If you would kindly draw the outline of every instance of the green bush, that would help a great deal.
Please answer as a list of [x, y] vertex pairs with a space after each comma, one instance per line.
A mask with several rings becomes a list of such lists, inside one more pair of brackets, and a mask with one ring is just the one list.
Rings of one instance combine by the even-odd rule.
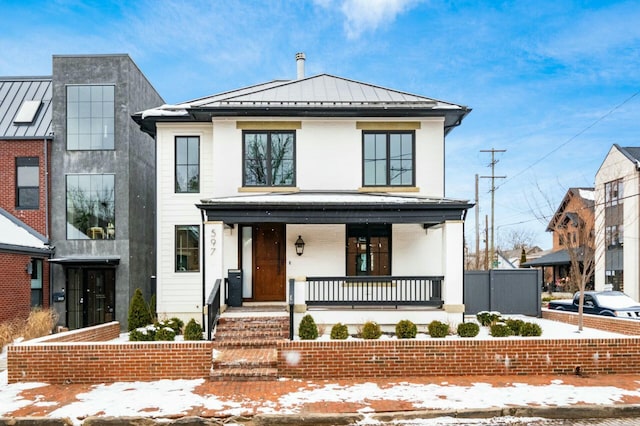
[[477, 314], [476, 317], [481, 326], [488, 326], [493, 324], [500, 320], [501, 317], [499, 312], [494, 312], [482, 311]]
[[136, 289], [130, 303], [128, 315], [128, 331], [130, 331], [152, 324], [152, 320], [149, 312], [149, 308], [145, 301], [140, 288], [136, 288]]
[[525, 323], [524, 323], [521, 329], [521, 335], [526, 337], [535, 336], [541, 336], [542, 334], [542, 328], [537, 324], [531, 322], [527, 322]]
[[428, 324], [428, 332], [431, 337], [436, 338], [442, 338], [446, 337], [449, 333], [450, 329], [449, 330], [449, 325], [444, 323], [440, 321], [435, 320]]
[[330, 334], [331, 339], [340, 340], [344, 340], [348, 338], [349, 336], [348, 329], [347, 325], [345, 325], [341, 323], [336, 323], [332, 328]]
[[156, 311], [157, 301], [156, 294], [152, 294], [151, 298], [150, 299], [148, 307], [150, 316], [152, 321], [153, 322], [157, 321], [157, 309]]
[[519, 319], [508, 319], [505, 321], [505, 325], [509, 327], [513, 332], [513, 334], [517, 336], [521, 335], [521, 331], [524, 324], [524, 321]]
[[511, 336], [514, 334], [512, 329], [506, 325], [501, 323], [497, 323], [490, 326], [490, 332], [491, 336], [496, 337], [506, 337]]
[[366, 339], [372, 339], [372, 340], [380, 338], [382, 334], [381, 328], [378, 323], [371, 321], [367, 321], [363, 326], [361, 332], [361, 338]]
[[186, 325], [184, 329], [184, 340], [194, 341], [195, 340], [203, 340], [203, 329], [192, 317]]
[[457, 334], [461, 337], [476, 337], [479, 333], [480, 327], [477, 323], [468, 322], [466, 323], [460, 323], [457, 328]]
[[415, 338], [417, 334], [417, 326], [412, 321], [408, 320], [401, 320], [396, 324], [395, 331], [396, 336], [400, 339], [404, 339]]
[[162, 327], [157, 330], [155, 336], [155, 340], [158, 341], [174, 341], [176, 333], [175, 332], [172, 328], [168, 327]]
[[301, 340], [314, 340], [318, 338], [318, 328], [312, 316], [307, 313], [302, 319], [299, 326], [299, 336]]
[[167, 327], [172, 329], [175, 335], [181, 335], [184, 324], [185, 323], [177, 317], [173, 317], [169, 319], [156, 322], [156, 327], [159, 328]]
[[129, 341], [154, 341], [156, 334], [156, 329], [154, 325], [149, 325], [145, 327], [140, 327], [129, 332]]

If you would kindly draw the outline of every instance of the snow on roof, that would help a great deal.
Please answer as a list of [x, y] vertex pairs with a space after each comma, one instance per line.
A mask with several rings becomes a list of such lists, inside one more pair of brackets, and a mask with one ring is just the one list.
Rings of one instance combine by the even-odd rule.
[[49, 250], [49, 246], [44, 237], [22, 222], [4, 210], [0, 208], [0, 231], [0, 244], [19, 247], [30, 248], [34, 248], [44, 250]]
[[438, 204], [461, 203], [466, 203], [466, 201], [443, 198], [436, 198], [413, 196], [392, 195], [372, 193], [336, 192], [319, 192], [305, 192], [275, 193], [252, 195], [246, 195], [205, 199], [201, 199], [202, 203], [252, 203], [288, 204], [292, 203], [337, 204], [381, 204], [434, 203]]
[[592, 201], [596, 200], [595, 199], [595, 192], [593, 189], [579, 188], [578, 191], [579, 196], [584, 199]]

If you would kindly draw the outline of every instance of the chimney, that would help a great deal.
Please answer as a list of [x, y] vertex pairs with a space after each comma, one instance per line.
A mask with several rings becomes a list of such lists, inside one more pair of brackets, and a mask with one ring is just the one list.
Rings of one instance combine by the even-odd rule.
[[305, 75], [304, 69], [305, 59], [306, 59], [304, 53], [298, 53], [296, 54], [297, 74], [297, 80], [305, 78], [304, 73]]

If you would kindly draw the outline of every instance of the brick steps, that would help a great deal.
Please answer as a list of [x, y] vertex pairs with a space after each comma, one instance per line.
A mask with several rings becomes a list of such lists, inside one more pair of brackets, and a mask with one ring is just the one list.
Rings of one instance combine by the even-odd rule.
[[276, 343], [288, 338], [288, 317], [279, 317], [245, 317], [221, 318], [216, 328], [210, 376], [210, 381], [257, 381], [274, 380], [278, 379]]

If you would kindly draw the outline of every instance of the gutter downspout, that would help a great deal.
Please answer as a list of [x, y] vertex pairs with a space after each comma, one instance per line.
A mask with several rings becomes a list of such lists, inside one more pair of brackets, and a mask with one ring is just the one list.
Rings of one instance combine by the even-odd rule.
[[[205, 221], [205, 213], [203, 209], [200, 209], [201, 213], [201, 245], [201, 262], [202, 284], [202, 299], [203, 303], [201, 307], [202, 315], [201, 322], [203, 330], [205, 330], [205, 325], [208, 329], [209, 324], [208, 320], [205, 324], [205, 308], [207, 300], [206, 289], [205, 252], [204, 254], [205, 242], [205, 235], [204, 231]], [[206, 331], [209, 333], [209, 330]]]

